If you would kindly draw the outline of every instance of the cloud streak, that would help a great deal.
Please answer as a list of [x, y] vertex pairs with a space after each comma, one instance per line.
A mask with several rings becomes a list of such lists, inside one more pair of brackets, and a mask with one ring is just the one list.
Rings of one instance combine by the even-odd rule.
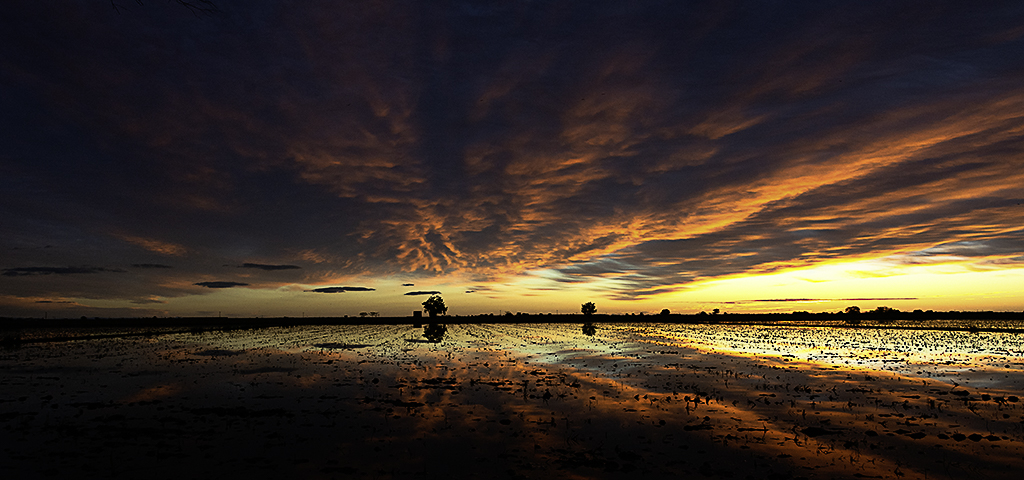
[[275, 271], [286, 270], [301, 269], [301, 266], [291, 265], [281, 265], [265, 264], [249, 263], [245, 263], [241, 265], [238, 268], [258, 269], [266, 271]]
[[208, 288], [215, 289], [231, 288], [241, 286], [248, 286], [248, 283], [235, 282], [229, 281], [208, 281], [204, 282], [197, 282], [192, 285]]
[[880, 297], [876, 298], [810, 298], [788, 299], [765, 299], [745, 300], [733, 302], [722, 302], [726, 304], [764, 303], [800, 303], [823, 302], [846, 301], [895, 301], [918, 300], [918, 298], [908, 297]]
[[48, 275], [67, 275], [92, 274], [105, 272], [124, 273], [126, 270], [109, 268], [84, 266], [82, 267], [17, 267], [4, 269], [2, 275], [12, 277]]
[[375, 288], [363, 287], [355, 287], [343, 286], [341, 287], [326, 287], [313, 289], [308, 291], [312, 292], [321, 293], [333, 293], [356, 292], [360, 292], [375, 291]]

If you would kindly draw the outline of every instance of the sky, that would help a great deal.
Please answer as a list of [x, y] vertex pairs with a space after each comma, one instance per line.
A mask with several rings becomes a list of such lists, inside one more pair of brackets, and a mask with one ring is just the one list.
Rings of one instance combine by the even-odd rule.
[[848, 307], [950, 310], [1024, 311], [1024, 6], [1019, 2], [623, 2], [619, 1], [393, 2], [291, 2], [215, 0], [213, 12], [196, 12], [174, 2], [114, 0], [13, 0], [0, 18], [0, 317], [282, 316], [411, 315], [432, 292], [440, 292], [452, 315], [579, 312], [581, 303], [593, 301], [600, 313], [837, 311]]

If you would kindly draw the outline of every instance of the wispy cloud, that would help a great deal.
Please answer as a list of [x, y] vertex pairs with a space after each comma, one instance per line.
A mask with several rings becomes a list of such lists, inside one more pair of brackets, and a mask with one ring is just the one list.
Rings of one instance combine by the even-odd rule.
[[164, 300], [159, 298], [143, 298], [141, 299], [136, 299], [131, 301], [131, 303], [136, 304], [144, 305], [151, 304], [164, 304], [168, 302]]

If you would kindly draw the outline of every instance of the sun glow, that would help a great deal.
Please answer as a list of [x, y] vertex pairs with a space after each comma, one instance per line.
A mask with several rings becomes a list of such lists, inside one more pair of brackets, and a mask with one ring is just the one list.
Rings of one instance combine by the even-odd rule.
[[661, 295], [659, 299], [669, 303], [702, 305], [701, 309], [718, 308], [736, 313], [781, 311], [837, 311], [851, 305], [872, 309], [882, 305], [905, 310], [922, 309], [945, 310], [1024, 310], [1024, 300], [1020, 296], [1024, 283], [1024, 267], [994, 268], [991, 261], [979, 261], [975, 259], [949, 258], [934, 263], [907, 264], [899, 257], [880, 258], [828, 263], [770, 274], [747, 274], [699, 282], [679, 292]]

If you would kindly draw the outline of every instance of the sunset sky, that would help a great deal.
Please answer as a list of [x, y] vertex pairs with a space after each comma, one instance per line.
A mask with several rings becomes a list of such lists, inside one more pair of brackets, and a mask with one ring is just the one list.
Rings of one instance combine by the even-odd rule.
[[1024, 311], [1024, 5], [1020, 2], [558, 2], [323, 2], [215, 1], [218, 12], [199, 14], [172, 2], [120, 0], [45, 1], [13, 0], [0, 15], [0, 316], [63, 317], [355, 315], [363, 311], [409, 316], [431, 292], [441, 292], [451, 314], [579, 312], [581, 302], [594, 301], [600, 313], [721, 310], [729, 312], [835, 311], [847, 308]]

